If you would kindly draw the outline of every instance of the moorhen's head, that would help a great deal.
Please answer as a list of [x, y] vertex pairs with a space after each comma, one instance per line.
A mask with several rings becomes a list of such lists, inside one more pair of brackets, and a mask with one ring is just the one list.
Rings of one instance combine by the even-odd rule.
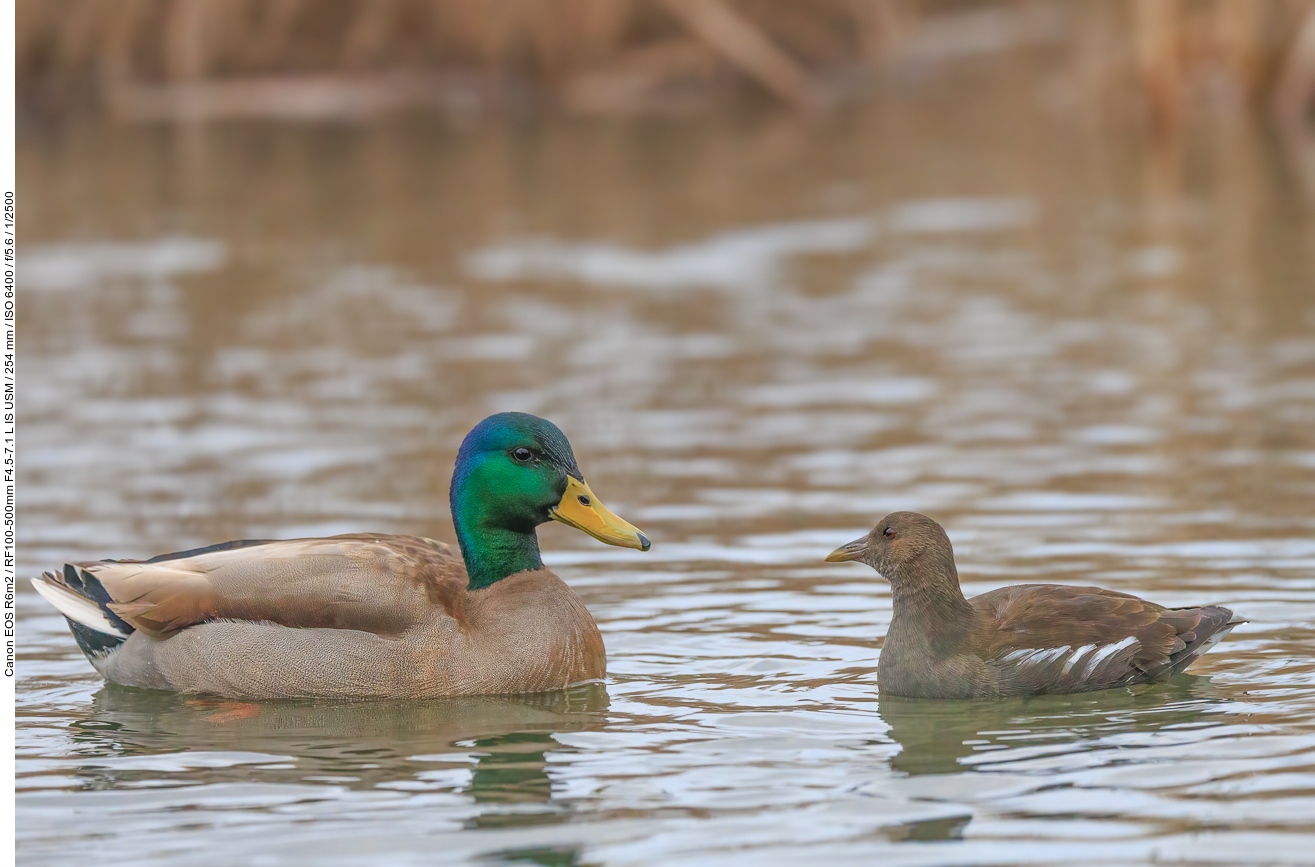
[[948, 536], [938, 523], [924, 515], [913, 512], [895, 512], [882, 519], [870, 533], [836, 549], [824, 559], [829, 562], [858, 561], [869, 565], [894, 584], [942, 574], [948, 569], [953, 575], [953, 550]]

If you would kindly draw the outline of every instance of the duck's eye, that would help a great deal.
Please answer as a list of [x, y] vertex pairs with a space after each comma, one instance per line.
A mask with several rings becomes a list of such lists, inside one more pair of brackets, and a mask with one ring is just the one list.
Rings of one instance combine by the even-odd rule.
[[886, 527], [883, 532], [883, 535], [889, 538], [895, 536], [895, 531], [893, 527]]
[[533, 457], [533, 453], [530, 449], [523, 447], [519, 447], [513, 450], [513, 456], [517, 461], [528, 462]]

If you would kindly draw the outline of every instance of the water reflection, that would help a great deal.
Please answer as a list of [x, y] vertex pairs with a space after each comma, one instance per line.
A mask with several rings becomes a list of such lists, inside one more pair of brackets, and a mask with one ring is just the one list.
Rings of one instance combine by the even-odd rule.
[[1145, 733], [1149, 743], [1159, 729], [1196, 723], [1209, 714], [1225, 713], [1228, 709], [1209, 696], [1209, 678], [1180, 674], [1169, 683], [1141, 690], [1116, 689], [1069, 696], [1044, 696], [996, 701], [938, 701], [882, 696], [879, 703], [879, 715], [890, 728], [887, 734], [902, 747], [891, 763], [893, 769], [912, 775], [959, 773], [967, 769], [982, 771], [1008, 771], [1015, 762], [1049, 754], [1070, 755], [1094, 748], [1105, 738], [1133, 732]]
[[488, 853], [482, 862], [492, 864], [536, 864], [545, 867], [573, 867], [587, 862], [581, 860], [584, 846], [555, 848], [549, 847], [536, 847], [502, 850]]
[[[546, 753], [559, 746], [549, 734], [521, 732], [492, 738], [480, 738], [473, 743], [483, 754], [473, 772], [469, 792], [477, 802], [501, 804], [549, 804], [552, 796], [552, 785], [546, 770]], [[492, 828], [527, 824], [525, 812], [512, 815], [485, 813], [473, 818], [467, 827]], [[557, 820], [550, 813], [528, 823]]]
[[189, 781], [203, 767], [209, 781], [239, 782], [257, 779], [267, 783], [321, 782], [358, 790], [438, 791], [462, 793], [482, 804], [551, 803], [553, 792], [547, 770], [547, 752], [571, 752], [553, 739], [555, 733], [593, 730], [606, 723], [609, 701], [605, 686], [591, 685], [562, 692], [528, 696], [344, 703], [313, 700], [248, 702], [212, 699], [106, 685], [94, 697], [91, 714], [71, 722], [69, 758], [49, 768], [55, 773], [71, 773], [91, 790]]

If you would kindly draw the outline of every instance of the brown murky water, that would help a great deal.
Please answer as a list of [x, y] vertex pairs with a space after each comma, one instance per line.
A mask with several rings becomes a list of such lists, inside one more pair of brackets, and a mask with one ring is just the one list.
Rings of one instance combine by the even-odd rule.
[[[107, 126], [26, 132], [19, 145], [24, 209], [21, 314], [21, 575], [71, 559], [147, 555], [227, 539], [377, 530], [451, 538], [446, 483], [459, 438], [488, 412], [515, 408], [548, 416], [567, 432], [595, 491], [655, 540], [650, 554], [607, 548], [555, 524], [541, 531], [551, 564], [586, 599], [609, 643], [610, 682], [562, 695], [417, 703], [221, 702], [104, 686], [56, 616], [30, 591], [20, 598], [19, 849], [20, 863], [347, 865], [459, 863], [623, 864], [1315, 863], [1315, 202], [1280, 146], [1245, 126], [1203, 123], [1175, 143], [1017, 104], [1018, 80], [981, 81], [979, 99], [942, 100], [930, 87], [808, 126], [780, 117], [535, 123], [462, 129], [413, 119], [364, 128], [250, 124], [191, 130]], [[874, 670], [891, 611], [888, 587], [866, 568], [820, 559], [895, 508], [928, 511], [950, 529], [969, 594], [1020, 581], [1095, 583], [1174, 605], [1223, 602], [1251, 621], [1166, 687], [989, 704], [879, 699]]]

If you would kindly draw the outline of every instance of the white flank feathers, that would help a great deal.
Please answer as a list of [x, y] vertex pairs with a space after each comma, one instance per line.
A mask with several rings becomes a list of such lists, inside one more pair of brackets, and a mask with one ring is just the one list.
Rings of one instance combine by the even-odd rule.
[[1069, 653], [1071, 648], [1068, 644], [1062, 647], [1037, 649], [1027, 648], [1011, 651], [1003, 656], [1002, 661], [1018, 663], [1020, 665], [1040, 665], [1055, 661]]
[[1105, 662], [1112, 658], [1122, 650], [1136, 643], [1138, 639], [1130, 636], [1116, 643], [1102, 646], [1090, 644], [1074, 648], [1069, 645], [1052, 648], [1023, 648], [1010, 651], [1001, 657], [1002, 662], [1015, 664], [1020, 667], [1030, 667], [1046, 665], [1065, 659], [1060, 674], [1068, 674], [1077, 665], [1085, 663], [1080, 676], [1084, 678], [1089, 677]]
[[94, 603], [68, 590], [39, 578], [30, 579], [37, 592], [65, 616], [93, 630], [120, 638], [129, 637], [115, 626]]
[[1076, 664], [1083, 659], [1089, 654], [1097, 650], [1097, 645], [1089, 644], [1078, 648], [1070, 658], [1066, 662], [1062, 670], [1062, 674], [1067, 674], [1073, 667]]
[[1101, 664], [1111, 658], [1120, 651], [1128, 647], [1136, 644], [1138, 640], [1132, 635], [1114, 644], [1099, 647], [1087, 662], [1083, 674], [1083, 678], [1090, 677]]

